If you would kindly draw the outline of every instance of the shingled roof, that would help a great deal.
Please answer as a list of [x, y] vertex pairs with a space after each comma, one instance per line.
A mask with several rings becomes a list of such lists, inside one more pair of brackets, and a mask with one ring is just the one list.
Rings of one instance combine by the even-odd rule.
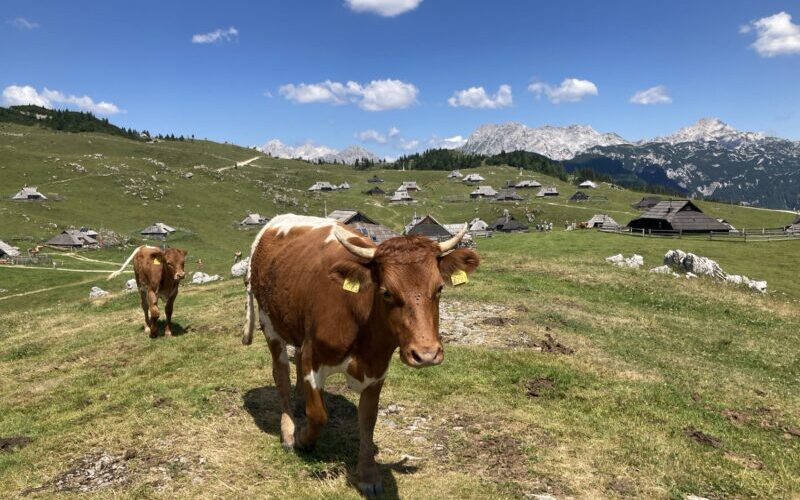
[[615, 228], [619, 226], [619, 225], [614, 219], [609, 216], [605, 214], [595, 214], [587, 223], [588, 227], [593, 228]]
[[46, 242], [46, 245], [59, 247], [72, 248], [81, 248], [85, 246], [93, 246], [98, 245], [98, 241], [85, 233], [74, 229], [68, 229], [57, 235]]
[[644, 197], [638, 202], [632, 205], [633, 208], [641, 210], [646, 210], [651, 208], [658, 204], [659, 202], [663, 201], [662, 198], [654, 196], [650, 196], [648, 197]]
[[326, 218], [334, 219], [346, 225], [357, 222], [363, 222], [369, 224], [377, 224], [377, 223], [364, 214], [356, 210], [348, 209], [350, 210], [335, 210], [328, 214]]
[[701, 232], [729, 232], [731, 227], [703, 213], [700, 208], [689, 200], [667, 200], [660, 202], [639, 217], [629, 222], [629, 228], [662, 231]]
[[12, 257], [16, 257], [20, 255], [19, 249], [8, 244], [0, 240], [0, 257], [6, 257], [4, 256]]

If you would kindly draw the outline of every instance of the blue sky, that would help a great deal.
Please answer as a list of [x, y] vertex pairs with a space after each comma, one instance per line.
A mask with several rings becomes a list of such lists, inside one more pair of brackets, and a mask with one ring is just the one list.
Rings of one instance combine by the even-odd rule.
[[[592, 1], [550, 2], [527, 0], [329, 0], [150, 2], [51, 1], [4, 0], [0, 16], [0, 84], [4, 103], [44, 102], [50, 106], [91, 109], [124, 126], [257, 146], [274, 137], [294, 146], [309, 141], [337, 148], [356, 143], [390, 156], [436, 144], [440, 139], [469, 135], [479, 124], [515, 121], [531, 126], [585, 124], [636, 139], [668, 134], [705, 116], [716, 116], [736, 127], [800, 140], [800, 3], [787, 1]], [[650, 89], [639, 102], [630, 102], [635, 93]]]

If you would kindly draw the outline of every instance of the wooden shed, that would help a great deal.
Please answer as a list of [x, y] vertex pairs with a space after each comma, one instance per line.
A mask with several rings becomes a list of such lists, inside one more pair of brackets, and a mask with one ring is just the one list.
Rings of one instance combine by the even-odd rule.
[[724, 232], [729, 232], [731, 227], [703, 213], [699, 207], [689, 200], [666, 200], [660, 202], [639, 217], [631, 221], [627, 226], [633, 229], [649, 231], [671, 231], [693, 233]]

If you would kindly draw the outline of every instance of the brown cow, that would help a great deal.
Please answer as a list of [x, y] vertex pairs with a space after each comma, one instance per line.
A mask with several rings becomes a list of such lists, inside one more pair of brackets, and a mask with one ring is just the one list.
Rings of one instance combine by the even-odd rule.
[[151, 338], [155, 338], [158, 333], [157, 321], [160, 313], [157, 304], [159, 297], [166, 301], [165, 309], [166, 317], [165, 336], [172, 336], [171, 323], [174, 302], [177, 296], [180, 282], [185, 276], [184, 266], [187, 250], [171, 248], [162, 251], [159, 247], [139, 246], [130, 256], [118, 271], [110, 274], [108, 281], [120, 275], [123, 269], [133, 260], [135, 277], [141, 298], [141, 304], [145, 318], [145, 331]]
[[[378, 246], [335, 220], [286, 214], [273, 218], [260, 232], [252, 245], [250, 263], [246, 279], [248, 299], [243, 344], [251, 344], [255, 320], [254, 297], [258, 304], [260, 325], [267, 339], [273, 362], [273, 375], [281, 400], [281, 441], [285, 448], [312, 449], [328, 417], [322, 398], [323, 383], [328, 375], [343, 372], [350, 388], [360, 393], [358, 416], [360, 439], [358, 481], [360, 490], [367, 495], [380, 494], [383, 490], [374, 455], [373, 435], [380, 393], [393, 353], [399, 348], [401, 361], [412, 367], [418, 368], [440, 364], [444, 355], [439, 333], [439, 298], [445, 282], [475, 270], [479, 264], [479, 255], [468, 249], [453, 250], [465, 233], [439, 244], [423, 236], [395, 237]], [[287, 343], [296, 347], [297, 397], [305, 399], [306, 424], [296, 429], [291, 410], [291, 387]]]

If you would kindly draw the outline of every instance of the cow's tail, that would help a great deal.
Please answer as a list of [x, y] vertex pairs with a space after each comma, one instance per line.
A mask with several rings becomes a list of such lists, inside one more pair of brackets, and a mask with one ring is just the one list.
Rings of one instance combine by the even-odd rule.
[[247, 269], [245, 276], [246, 295], [246, 316], [243, 330], [242, 345], [250, 345], [252, 342], [256, 319], [256, 306], [254, 303], [254, 296], [252, 286], [252, 274], [253, 260], [262, 237], [265, 232], [269, 227], [269, 223], [259, 231], [251, 246]]
[[110, 274], [107, 278], [107, 280], [111, 280], [119, 276], [122, 272], [130, 263], [142, 247], [142, 246], [136, 248], [118, 270]]
[[252, 260], [252, 254], [249, 262], [245, 280], [247, 297], [246, 298], [246, 315], [243, 333], [242, 342], [243, 345], [251, 345], [253, 338], [253, 334], [255, 326], [255, 311], [254, 298], [250, 279]]

